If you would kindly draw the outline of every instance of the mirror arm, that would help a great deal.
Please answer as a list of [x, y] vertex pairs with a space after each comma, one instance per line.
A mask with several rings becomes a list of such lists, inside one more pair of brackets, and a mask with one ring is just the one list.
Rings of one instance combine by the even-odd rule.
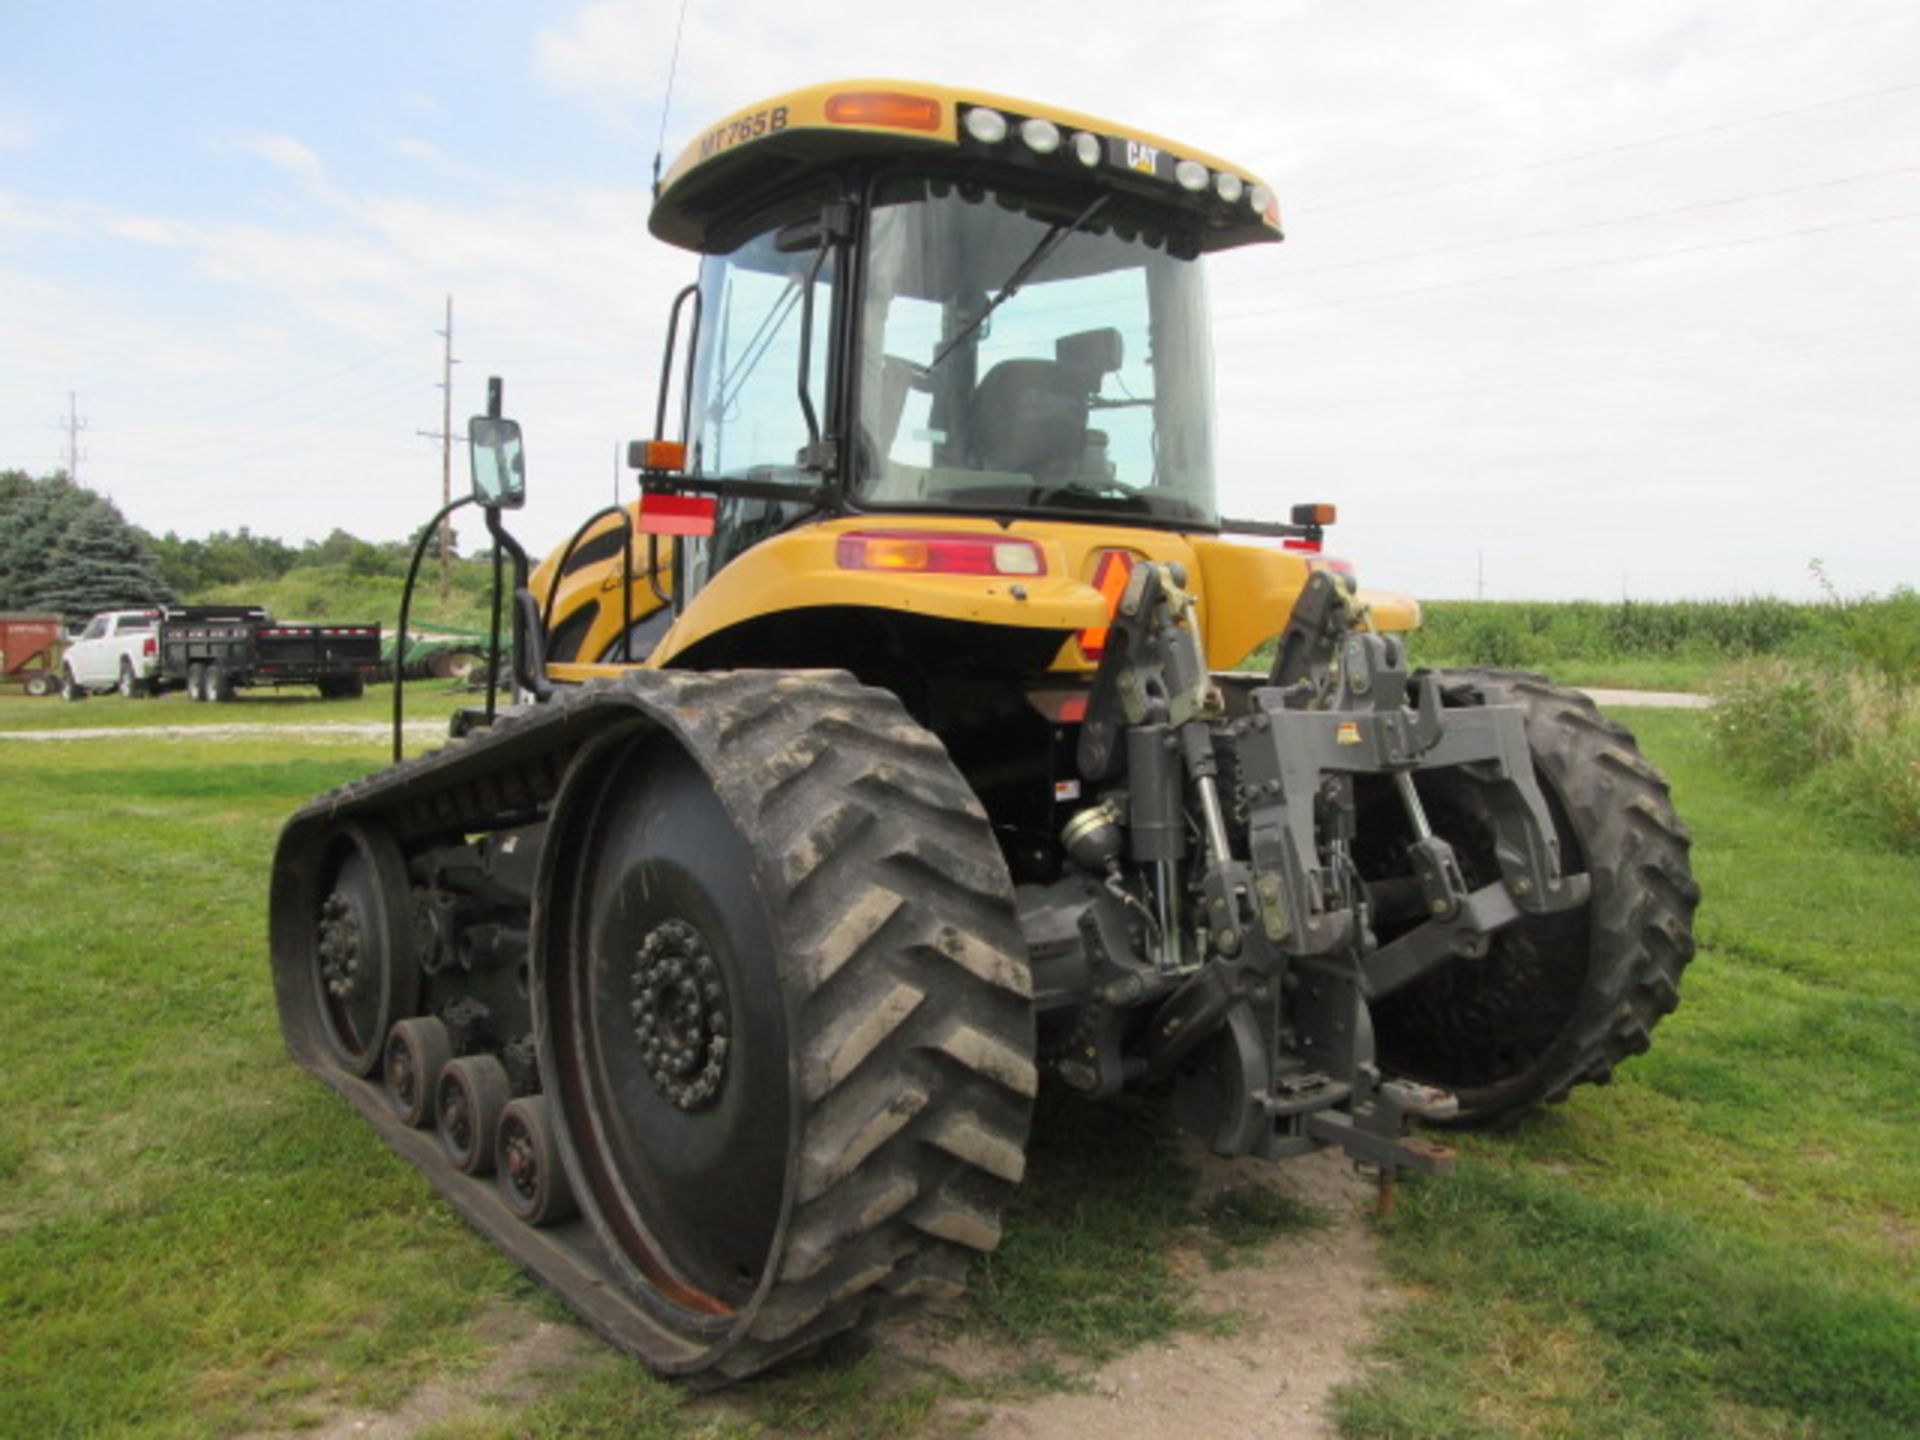
[[[468, 495], [453, 500], [439, 510], [421, 533], [416, 543], [403, 587], [394, 660], [392, 743], [393, 759], [396, 764], [402, 759], [404, 673], [408, 643], [408, 624], [411, 600], [419, 569], [430, 537], [437, 533], [443, 521], [455, 510], [473, 502], [475, 497]], [[499, 537], [497, 512], [488, 510], [489, 528]]]
[[554, 688], [546, 673], [539, 607], [527, 588], [529, 564], [524, 548], [503, 528], [498, 510], [489, 507], [486, 512], [489, 532], [513, 559], [515, 586], [514, 667], [516, 683], [542, 701], [553, 696]]
[[818, 458], [821, 445], [821, 433], [818, 417], [810, 393], [811, 347], [814, 318], [814, 290], [829, 252], [824, 235], [807, 272], [802, 299], [799, 359], [797, 381], [797, 393], [808, 431], [808, 457], [811, 462]]
[[501, 645], [504, 552], [497, 540], [492, 547], [492, 583], [488, 655], [488, 677], [485, 716], [488, 727], [493, 724], [497, 713], [497, 699]]
[[676, 295], [671, 307], [661, 366], [654, 435], [658, 439], [666, 439], [665, 425], [681, 316], [684, 305], [690, 297], [694, 304], [685, 381], [683, 385], [682, 438], [686, 435], [691, 413], [691, 390], [693, 355], [697, 348], [701, 308], [700, 292], [697, 283], [687, 285]]

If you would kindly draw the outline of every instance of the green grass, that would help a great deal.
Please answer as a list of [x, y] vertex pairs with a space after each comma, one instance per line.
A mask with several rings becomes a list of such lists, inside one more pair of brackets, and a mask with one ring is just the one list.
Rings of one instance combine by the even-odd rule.
[[1683, 987], [1683, 1005], [1611, 1088], [1585, 1091], [1504, 1137], [1469, 1140], [1457, 1180], [1412, 1189], [1385, 1234], [1391, 1268], [1420, 1297], [1392, 1321], [1381, 1353], [1389, 1363], [1344, 1398], [1341, 1415], [1348, 1436], [1910, 1435], [1920, 1430], [1920, 1155], [1913, 1095], [1920, 1092], [1920, 979], [1909, 950], [1920, 911], [1920, 864], [1835, 834], [1809, 844], [1807, 816], [1745, 790], [1714, 767], [1700, 716], [1641, 713], [1632, 718], [1650, 754], [1669, 771], [1698, 842], [1702, 950]]

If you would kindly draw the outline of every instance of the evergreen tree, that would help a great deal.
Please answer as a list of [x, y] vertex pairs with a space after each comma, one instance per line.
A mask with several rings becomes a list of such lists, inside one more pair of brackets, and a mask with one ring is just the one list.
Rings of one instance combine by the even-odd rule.
[[84, 500], [55, 541], [38, 578], [25, 586], [26, 599], [36, 608], [60, 611], [73, 618], [98, 611], [173, 603], [175, 596], [160, 574], [154, 558], [111, 502], [83, 491]]
[[[61, 537], [95, 499], [61, 474], [33, 480], [11, 471], [0, 504], [0, 609], [31, 608], [35, 589], [47, 578], [53, 552]], [[23, 486], [12, 482], [17, 475], [26, 482]]]

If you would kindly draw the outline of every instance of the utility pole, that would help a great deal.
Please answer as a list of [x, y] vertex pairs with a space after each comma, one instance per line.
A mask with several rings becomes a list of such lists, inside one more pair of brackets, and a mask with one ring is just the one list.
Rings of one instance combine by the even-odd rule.
[[69, 410], [67, 416], [59, 422], [67, 433], [67, 476], [73, 484], [79, 484], [78, 467], [79, 461], [82, 457], [78, 445], [79, 434], [89, 423], [77, 416], [77, 396], [75, 392], [69, 391]]
[[[453, 300], [449, 294], [445, 302], [445, 326], [434, 332], [443, 338], [443, 378], [439, 386], [444, 394], [441, 432], [416, 431], [421, 437], [440, 440], [442, 447], [443, 506], [451, 504], [451, 449], [454, 438], [451, 429], [451, 373], [453, 365], [459, 362], [453, 354]], [[443, 604], [450, 598], [450, 552], [452, 540], [450, 518], [443, 518], [440, 525], [440, 598]]]

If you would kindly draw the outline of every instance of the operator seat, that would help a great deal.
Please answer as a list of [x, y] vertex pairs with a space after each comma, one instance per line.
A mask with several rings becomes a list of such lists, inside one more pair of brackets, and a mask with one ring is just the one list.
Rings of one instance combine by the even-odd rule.
[[1089, 440], [1088, 419], [1092, 401], [1102, 387], [1105, 374], [1121, 367], [1122, 353], [1120, 332], [1109, 328], [1060, 337], [1055, 343], [1056, 359], [1016, 358], [994, 364], [975, 390], [970, 415], [974, 458], [981, 469], [1032, 475], [1037, 480], [1065, 480], [1081, 473]]

